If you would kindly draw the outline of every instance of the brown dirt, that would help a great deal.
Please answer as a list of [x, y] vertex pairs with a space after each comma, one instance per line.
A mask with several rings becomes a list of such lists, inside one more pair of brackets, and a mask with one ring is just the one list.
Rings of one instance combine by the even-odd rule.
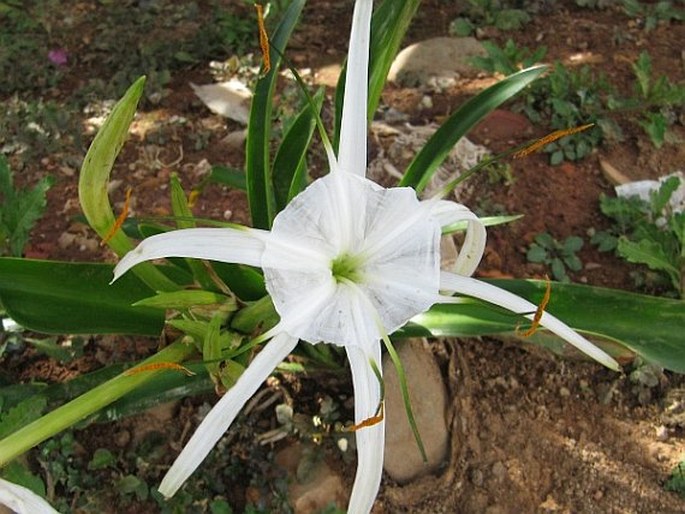
[[[537, 351], [529, 353], [517, 346], [486, 339], [482, 341], [443, 342], [438, 352], [446, 356], [447, 375], [452, 395], [452, 451], [449, 463], [441, 476], [425, 478], [404, 487], [387, 484], [383, 491], [380, 512], [451, 512], [499, 514], [525, 512], [556, 513], [604, 513], [683, 512], [685, 502], [675, 494], [663, 491], [663, 483], [685, 448], [678, 432], [671, 430], [672, 437], [658, 440], [655, 429], [663, 423], [660, 403], [653, 399], [643, 406], [638, 400], [639, 389], [625, 378], [597, 368], [594, 364], [553, 360]], [[666, 379], [665, 388], [674, 386]]]
[[[403, 487], [385, 481], [374, 512], [453, 512], [476, 513], [553, 512], [672, 513], [685, 511], [685, 501], [662, 486], [685, 449], [681, 426], [664, 427], [662, 399], [681, 379], [666, 374], [659, 387], [647, 391], [647, 402], [636, 385], [589, 362], [560, 361], [538, 352], [488, 339], [436, 342], [453, 398], [451, 413], [452, 454], [442, 473]], [[513, 163], [514, 184], [504, 187], [477, 181], [479, 194], [464, 200], [472, 206], [502, 205], [505, 211], [526, 214], [523, 221], [490, 230], [486, 257], [480, 269], [481, 276], [542, 277], [546, 270], [525, 260], [525, 251], [534, 235], [547, 230], [558, 239], [607, 227], [596, 202], [600, 193], [611, 194], [611, 185], [599, 170], [598, 157], [604, 157], [631, 178], [655, 177], [683, 166], [684, 145], [667, 145], [657, 152], [642, 134], [632, 131], [623, 143], [606, 147], [582, 162], [550, 167], [544, 154]], [[161, 216], [170, 214], [166, 182], [171, 171], [178, 172], [186, 188], [199, 183], [202, 160], [242, 167], [244, 152], [226, 147], [224, 135], [238, 126], [210, 115], [194, 97], [187, 83], [208, 81], [205, 71], [193, 68], [173, 76], [169, 96], [140, 119], [163, 121], [180, 114], [189, 121], [182, 125], [158, 124], [147, 133], [141, 128], [126, 147], [111, 177], [123, 182], [111, 195], [119, 212], [127, 186], [134, 188], [132, 210], [136, 215]], [[574, 53], [591, 51], [600, 58], [596, 65], [625, 90], [632, 79], [629, 65], [645, 47], [653, 58], [655, 74], [667, 74], [673, 82], [685, 78], [680, 52], [685, 35], [682, 23], [659, 28], [647, 35], [618, 11], [603, 12], [576, 8], [572, 1], [563, 1], [551, 12], [544, 10], [524, 32], [505, 34], [488, 31], [499, 43], [512, 36], [520, 46], [548, 45], [548, 59], [565, 58]], [[48, 213], [34, 231], [26, 256], [70, 260], [111, 260], [113, 256], [103, 253], [90, 229], [78, 221], [77, 172], [63, 165], [60, 155], [45, 157], [41, 163], [29, 163], [18, 182], [31, 183], [48, 171], [59, 179], [48, 195]], [[340, 61], [344, 54], [352, 2], [310, 1], [292, 46], [294, 63], [315, 67]], [[92, 427], [78, 434], [87, 448], [107, 447], [114, 433], [120, 446], [132, 449], [130, 438], [116, 434], [161, 429], [168, 441], [178, 441], [195, 421], [184, 403], [178, 424], [155, 421], [146, 429], [144, 415], [104, 428]], [[587, 268], [570, 277], [577, 282], [635, 290], [630, 273], [636, 269], [586, 244], [580, 256]], [[194, 208], [199, 216], [247, 223], [246, 201], [243, 194], [212, 185]], [[407, 42], [447, 33], [447, 27], [459, 7], [441, 0], [428, 0], [422, 5]], [[72, 374], [46, 359], [30, 359], [22, 365], [20, 379], [61, 380]], [[476, 131], [472, 137], [499, 150], [545, 132], [539, 127], [499, 134]], [[443, 116], [463, 101], [463, 94], [455, 90], [437, 101], [433, 113], [410, 113], [418, 119]], [[90, 370], [94, 358], [101, 363], [123, 349], [98, 340], [99, 358], [88, 353], [78, 371]], [[415, 90], [391, 90], [385, 99], [389, 104], [414, 101]], [[243, 484], [230, 490], [238, 506], [254, 491]], [[208, 144], [203, 150], [193, 150], [197, 133], [207, 134]], [[67, 74], [64, 84], [75, 84], [75, 75], [90, 72], [80, 67]], [[79, 237], [72, 243], [59, 242], [65, 232]], [[132, 342], [127, 346], [133, 356], [145, 353]], [[625, 37], [618, 47], [612, 38], [618, 32]], [[167, 165], [177, 158], [182, 147], [184, 157], [174, 166]], [[666, 430], [666, 438], [658, 439], [656, 430]], [[67, 97], [68, 89], [49, 94]], [[682, 138], [683, 126], [675, 127]]]

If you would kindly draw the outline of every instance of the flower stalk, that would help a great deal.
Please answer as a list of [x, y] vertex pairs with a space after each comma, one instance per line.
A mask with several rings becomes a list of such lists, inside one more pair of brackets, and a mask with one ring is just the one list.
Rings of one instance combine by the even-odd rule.
[[[18, 456], [56, 434], [79, 422], [151, 380], [160, 373], [166, 372], [171, 363], [178, 363], [183, 361], [194, 353], [194, 347], [177, 341], [165, 348], [146, 360], [93, 389], [35, 421], [27, 425], [0, 441], [0, 467], [5, 465]], [[156, 364], [164, 363], [162, 368], [155, 368]], [[137, 368], [142, 369], [140, 373], [134, 372]]]

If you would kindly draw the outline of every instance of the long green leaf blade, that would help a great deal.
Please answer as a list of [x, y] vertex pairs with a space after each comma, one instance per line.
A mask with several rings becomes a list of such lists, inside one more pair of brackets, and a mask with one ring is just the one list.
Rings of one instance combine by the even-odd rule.
[[[248, 135], [246, 143], [246, 179], [249, 204], [253, 227], [268, 229], [275, 215], [275, 199], [271, 181], [270, 158], [270, 146], [269, 148], [273, 93], [280, 61], [280, 56], [274, 50], [270, 50], [271, 70], [257, 82], [255, 93], [252, 102], [248, 127]], [[303, 9], [305, 0], [293, 0], [288, 7], [271, 40], [271, 44], [282, 53]]]
[[[307, 103], [296, 117], [279, 146], [273, 165], [273, 185], [277, 211], [283, 210], [289, 201], [295, 196], [306, 186], [306, 164], [305, 157], [311, 141], [316, 123], [316, 119], [311, 106]], [[312, 99], [317, 112], [321, 110], [324, 90], [322, 87]]]
[[170, 371], [153, 369], [146, 370], [144, 366], [158, 363], [181, 362], [190, 356], [195, 350], [192, 346], [177, 341], [141, 363], [142, 371], [138, 373], [132, 374], [125, 372], [91, 390], [33, 422], [0, 441], [0, 466], [4, 466], [10, 461], [41, 442], [69, 427], [81, 421], [162, 373], [166, 373]]
[[[138, 101], [144, 89], [145, 77], [141, 77], [128, 89], [124, 96], [116, 105], [97, 134], [90, 147], [84, 160], [79, 179], [79, 198], [82, 209], [90, 225], [104, 241], [115, 222], [115, 217], [108, 196], [107, 190], [110, 174], [117, 156], [127, 138], [130, 125], [135, 113]], [[166, 277], [150, 263], [142, 263], [134, 268], [133, 272], [137, 275], [154, 290], [178, 290], [178, 286]], [[120, 257], [133, 249], [133, 245], [122, 230], [117, 230], [107, 243]]]
[[0, 258], [0, 300], [11, 317], [22, 326], [38, 332], [79, 334], [110, 333], [158, 336], [163, 328], [164, 310], [130, 306], [136, 301], [152, 296], [153, 292], [133, 274], [127, 274], [110, 286], [113, 266], [106, 264], [72, 263], [10, 258]]
[[[617, 290], [573, 284], [553, 283], [549, 312], [565, 322], [574, 329], [620, 345], [648, 360], [673, 371], [685, 373], [685, 342], [682, 337], [682, 329], [685, 325], [685, 301], [641, 295]], [[418, 316], [396, 335], [471, 336], [504, 333], [513, 333], [522, 319], [503, 310], [477, 302], [455, 305], [436, 305], [427, 312]], [[523, 280], [487, 280], [489, 282], [537, 304], [543, 297], [546, 285], [545, 281]]]
[[460, 138], [467, 134], [473, 127], [489, 113], [511, 98], [536, 79], [548, 68], [543, 65], [525, 69], [506, 78], [483, 91], [468, 101], [448, 118], [427, 142], [420, 152], [414, 158], [408, 167], [399, 185], [413, 187], [419, 192], [424, 189], [437, 169]]

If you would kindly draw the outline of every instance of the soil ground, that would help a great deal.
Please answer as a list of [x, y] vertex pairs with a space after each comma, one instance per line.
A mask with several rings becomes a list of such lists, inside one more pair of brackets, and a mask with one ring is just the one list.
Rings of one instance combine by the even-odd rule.
[[[663, 486], [684, 452], [683, 425], [669, 413], [683, 381], [681, 377], [660, 372], [658, 385], [648, 388], [587, 362], [560, 360], [539, 350], [485, 337], [481, 340], [436, 340], [434, 347], [450, 388], [451, 456], [439, 474], [401, 487], [385, 478], [374, 513], [414, 512], [513, 513], [523, 512], [672, 513], [685, 511], [685, 500]], [[598, 195], [613, 192], [598, 163], [601, 156], [632, 179], [654, 178], [684, 167], [684, 145], [670, 143], [657, 151], [626, 116], [618, 119], [626, 135], [624, 142], [603, 146], [585, 160], [551, 167], [544, 153], [512, 163], [513, 183], [492, 185], [478, 179], [464, 203], [482, 209], [498, 204], [505, 212], [525, 214], [523, 221], [489, 230], [487, 254], [479, 270], [480, 276], [542, 277], [547, 270], [526, 260], [525, 250], [536, 234], [547, 231], [558, 239], [609, 226], [599, 210]], [[210, 83], [206, 62], [174, 72], [159, 105], [146, 107], [114, 169], [112, 198], [119, 212], [127, 186], [133, 187], [132, 215], [161, 216], [170, 214], [167, 184], [171, 170], [179, 173], [187, 189], [201, 181], [204, 161], [242, 168], [245, 153], [226, 142], [225, 135], [241, 127], [209, 113], [193, 94], [188, 82]], [[606, 11], [580, 8], [570, 1], [544, 2], [524, 31], [504, 33], [487, 28], [487, 37], [501, 43], [511, 36], [520, 46], [547, 45], [549, 61], [592, 52], [591, 66], [602, 70], [619, 89], [629, 94], [633, 81], [630, 65], [645, 48], [652, 57], [655, 75], [666, 74], [673, 83], [685, 80], [682, 52], [685, 30], [682, 23], [662, 24], [649, 33], [617, 7]], [[95, 235], [78, 219], [77, 165], [63, 155], [75, 153], [73, 147], [60, 149], [36, 162], [26, 162], [16, 181], [29, 185], [48, 172], [59, 179], [48, 195], [48, 211], [32, 233], [26, 256], [59, 260], [114, 260], [100, 248]], [[166, 455], [160, 458], [160, 469], [171, 460], [197, 422], [198, 400], [185, 401], [158, 417], [143, 414], [116, 423], [93, 426], [77, 432], [80, 449], [87, 454], [98, 448], [132, 449], [143, 433], [162, 432]], [[343, 60], [352, 2], [317, 1], [309, 2], [290, 48], [294, 63], [316, 69]], [[91, 341], [83, 358], [65, 366], [29, 351], [6, 362], [6, 373], [21, 381], [62, 381], [110, 362], [130, 360], [151, 352], [156, 341], [105, 338]], [[224, 487], [225, 496], [237, 509], [261, 496], [270, 497], [268, 462], [285, 441], [263, 448], [248, 433], [274, 428], [273, 414], [261, 410], [242, 418], [236, 430], [236, 444], [222, 449], [249, 470]], [[586, 268], [570, 275], [573, 281], [636, 291], [633, 275], [639, 269], [587, 244], [579, 254]], [[97, 74], [107, 81], [107, 71], [92, 61], [79, 60], [96, 30], [84, 16], [83, 26], [63, 42], [75, 58], [58, 85], [39, 94], [64, 102], [86, 76]], [[435, 97], [433, 110], [420, 110], [405, 99], [421, 95], [412, 90], [389, 87], [383, 101], [409, 113], [413, 123], [430, 123], [457, 108], [466, 96], [458, 87]], [[211, 185], [194, 207], [198, 216], [248, 223], [247, 203], [242, 193]], [[433, 0], [423, 2], [405, 43], [448, 34], [449, 22], [459, 13], [458, 3]], [[321, 389], [343, 402], [347, 379], [331, 378], [321, 382], [289, 378], [285, 387], [305, 413], [315, 414]], [[482, 127], [469, 137], [498, 151], [546, 133], [547, 128], [528, 125], [525, 131], [510, 129], [496, 134]], [[150, 501], [113, 505], [110, 512], [150, 512]], [[341, 463], [349, 485], [354, 471], [353, 463]], [[682, 142], [685, 132], [677, 123], [673, 129]], [[198, 133], [207, 139], [201, 149], [196, 149]], [[187, 120], [183, 124], [168, 123], [174, 116]], [[257, 456], [267, 459], [262, 465], [249, 461]], [[71, 10], [86, 9], [74, 1]], [[327, 459], [339, 460], [332, 449]]]

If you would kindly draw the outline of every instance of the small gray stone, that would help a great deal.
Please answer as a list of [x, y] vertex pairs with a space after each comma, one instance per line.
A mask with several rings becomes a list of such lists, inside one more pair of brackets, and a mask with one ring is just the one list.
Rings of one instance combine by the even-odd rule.
[[402, 50], [393, 61], [388, 77], [390, 81], [406, 87], [429, 86], [438, 79], [443, 80], [451, 78], [474, 77], [480, 72], [470, 64], [470, 58], [476, 56], [485, 56], [486, 52], [481, 44], [474, 38], [470, 37], [460, 38], [438, 37], [416, 43]]
[[386, 396], [385, 401], [386, 436], [384, 469], [392, 479], [402, 484], [435, 471], [447, 457], [448, 447], [448, 433], [445, 416], [447, 401], [447, 390], [440, 370], [431, 352], [425, 347], [423, 339], [410, 339], [399, 344], [397, 348], [400, 359], [405, 369], [413, 412], [426, 451], [428, 462], [424, 463], [416, 443], [407, 418], [400, 390], [398, 377], [391, 360], [385, 355], [383, 361], [384, 376]]

